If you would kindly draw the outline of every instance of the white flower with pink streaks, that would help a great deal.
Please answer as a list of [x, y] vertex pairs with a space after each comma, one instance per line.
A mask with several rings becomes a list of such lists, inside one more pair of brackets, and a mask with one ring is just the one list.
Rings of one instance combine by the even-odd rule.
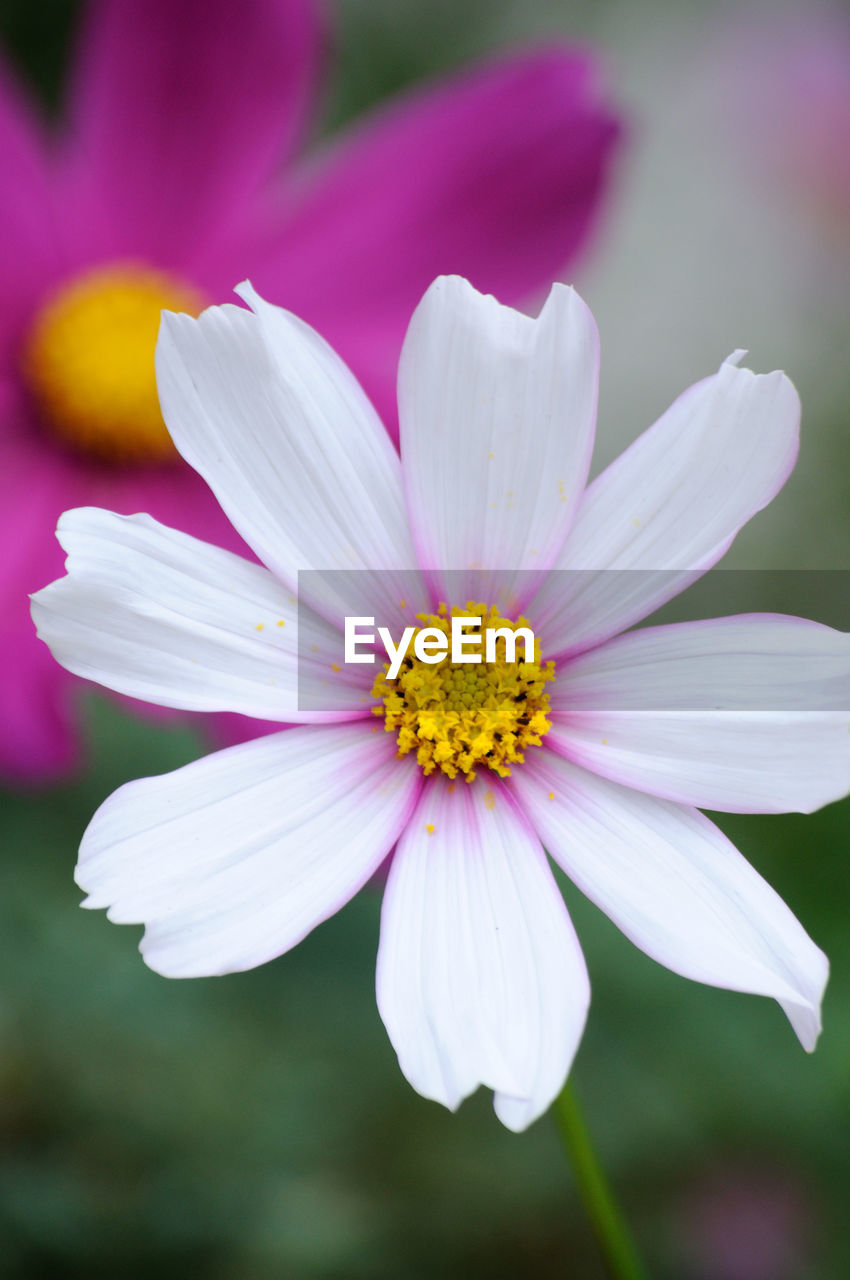
[[[197, 318], [165, 314], [158, 349], [158, 386], [165, 419], [179, 452], [201, 475], [262, 564], [254, 564], [154, 522], [89, 508], [67, 512], [58, 526], [69, 572], [33, 598], [37, 629], [64, 667], [124, 694], [177, 708], [238, 713], [298, 726], [221, 751], [167, 775], [126, 784], [98, 810], [83, 839], [77, 877], [91, 907], [107, 907], [110, 920], [146, 925], [141, 951], [151, 968], [173, 977], [242, 971], [282, 954], [349, 900], [391, 855], [383, 903], [377, 974], [378, 1007], [406, 1077], [420, 1093], [454, 1108], [481, 1083], [493, 1090], [500, 1120], [519, 1131], [546, 1110], [567, 1078], [590, 1002], [585, 962], [546, 854], [646, 953], [687, 978], [778, 999], [806, 1050], [815, 1047], [828, 962], [786, 906], [698, 807], [741, 812], [811, 811], [850, 790], [850, 637], [809, 620], [755, 614], [625, 631], [719, 560], [742, 525], [773, 498], [793, 468], [798, 444], [799, 398], [782, 372], [758, 376], [730, 361], [686, 393], [592, 484], [586, 485], [596, 418], [599, 352], [594, 320], [574, 290], [557, 284], [536, 321], [447, 276], [429, 288], [408, 329], [399, 372], [401, 459], [353, 375], [308, 325], [240, 288], [250, 308], [214, 306]], [[364, 591], [395, 627], [417, 614], [482, 599], [481, 584], [498, 576], [540, 641], [540, 664], [555, 663], [533, 709], [529, 666], [514, 696], [495, 701], [487, 667], [467, 709], [478, 738], [433, 695], [425, 716], [413, 695], [374, 693], [375, 666], [330, 664], [340, 604], [316, 586], [315, 645], [296, 646], [298, 571], [363, 571]], [[332, 690], [336, 709], [304, 709], [303, 689]], [[388, 570], [404, 574], [406, 600], [387, 599]]]

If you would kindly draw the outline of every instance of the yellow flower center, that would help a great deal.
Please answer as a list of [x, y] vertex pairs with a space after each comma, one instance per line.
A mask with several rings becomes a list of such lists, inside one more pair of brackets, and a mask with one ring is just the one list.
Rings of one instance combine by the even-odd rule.
[[98, 268], [65, 284], [37, 314], [23, 352], [24, 375], [44, 420], [54, 434], [79, 451], [113, 462], [161, 462], [177, 456], [159, 410], [154, 371], [154, 350], [162, 308], [198, 315], [203, 303], [191, 287], [162, 273], [135, 264]]
[[[449, 651], [434, 664], [425, 664], [413, 655], [413, 641], [395, 680], [387, 679], [388, 665], [376, 678], [372, 693], [382, 704], [373, 708], [373, 714], [384, 718], [386, 731], [396, 731], [399, 757], [413, 751], [426, 776], [438, 769], [453, 779], [460, 773], [469, 783], [475, 779], [477, 767], [485, 767], [504, 777], [510, 774], [510, 765], [523, 762], [525, 748], [539, 745], [551, 726], [548, 716], [549, 700], [545, 685], [555, 678], [554, 662], [541, 663], [539, 641], [535, 639], [534, 661], [509, 661], [506, 639], [496, 636], [495, 662], [453, 663]], [[452, 608], [450, 616], [442, 603], [437, 614], [417, 614], [424, 628], [435, 628], [450, 637], [450, 617], [480, 617], [482, 633], [486, 628], [517, 630], [529, 625], [522, 617], [513, 622], [499, 615], [496, 607], [468, 602], [466, 609]], [[516, 644], [515, 658], [527, 657], [521, 637]]]

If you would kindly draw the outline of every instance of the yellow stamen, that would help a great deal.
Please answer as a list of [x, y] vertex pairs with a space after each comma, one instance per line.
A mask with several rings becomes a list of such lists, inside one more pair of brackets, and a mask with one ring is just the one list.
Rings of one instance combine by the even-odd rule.
[[[510, 765], [523, 762], [526, 747], [539, 745], [551, 726], [548, 717], [549, 699], [544, 686], [554, 678], [554, 662], [541, 663], [539, 641], [535, 640], [534, 661], [507, 662], [505, 639], [497, 636], [495, 663], [452, 664], [449, 652], [436, 663], [427, 665], [414, 656], [412, 642], [396, 680], [387, 679], [388, 665], [375, 680], [372, 693], [381, 703], [372, 712], [384, 718], [386, 731], [396, 731], [399, 757], [413, 751], [426, 776], [438, 769], [454, 780], [459, 774], [471, 783], [479, 767], [486, 767], [503, 777], [510, 775]], [[496, 607], [468, 602], [466, 609], [453, 607], [449, 616], [445, 603], [439, 605], [437, 614], [417, 614], [424, 627], [435, 627], [451, 637], [451, 616], [481, 617], [481, 627], [518, 629], [529, 625], [521, 616], [515, 622], [500, 616]], [[517, 644], [517, 652], [524, 652], [524, 645]]]
[[177, 456], [159, 411], [154, 372], [154, 349], [162, 308], [198, 315], [203, 303], [191, 287], [165, 274], [134, 264], [115, 265], [91, 271], [65, 284], [37, 314], [23, 352], [24, 374], [46, 425], [66, 443], [83, 452], [113, 462], [161, 462]]

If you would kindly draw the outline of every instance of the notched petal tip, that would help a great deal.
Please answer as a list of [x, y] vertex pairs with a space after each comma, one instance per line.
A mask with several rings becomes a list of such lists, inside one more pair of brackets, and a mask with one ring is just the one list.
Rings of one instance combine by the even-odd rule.
[[780, 1001], [781, 1006], [789, 1021], [793, 1030], [805, 1052], [811, 1054], [815, 1051], [822, 1029], [822, 1023], [819, 1006], [795, 1004], [789, 1001]]
[[[164, 308], [160, 311], [160, 323], [158, 337], [162, 337], [163, 333], [172, 332], [179, 324], [182, 318], [194, 319], [183, 313]], [[204, 313], [212, 308], [205, 308]]]
[[259, 308], [273, 305], [261, 296], [254, 287], [250, 279], [247, 278], [234, 286], [233, 292], [247, 304], [251, 310], [257, 313]]
[[68, 588], [68, 579], [67, 575], [46, 585], [29, 596], [30, 604], [30, 616], [38, 639], [47, 646], [56, 661], [61, 665], [65, 665], [56, 655], [56, 647], [60, 640], [55, 623], [55, 617], [57, 600], [61, 614], [61, 604]]
[[46, 585], [35, 592], [29, 593], [28, 597], [30, 604], [30, 612], [32, 620], [36, 627], [36, 630], [40, 637], [39, 624], [37, 614], [44, 607], [47, 594], [56, 584], [55, 582]]
[[[508, 315], [518, 315], [527, 320], [541, 319], [548, 310], [558, 306], [579, 308], [588, 315], [595, 331], [596, 326], [589, 308], [576, 289], [574, 285], [559, 281], [552, 283], [537, 317], [530, 317], [522, 310], [502, 303], [493, 293], [479, 290], [466, 277], [456, 274], [438, 275], [426, 289], [421, 298], [419, 308], [428, 300], [437, 299], [445, 303], [472, 304], [481, 307], [493, 307]], [[244, 287], [238, 286], [237, 293]]]
[[444, 274], [438, 276], [427, 286], [414, 310], [410, 324], [419, 312], [428, 310], [435, 305], [462, 307], [468, 304], [468, 300], [492, 303], [498, 305], [497, 300], [492, 294], [482, 293], [475, 288], [468, 279], [457, 274]]
[[812, 942], [810, 957], [810, 974], [804, 990], [801, 983], [798, 999], [794, 1000], [780, 1000], [779, 1002], [804, 1050], [810, 1054], [814, 1052], [822, 1029], [822, 1004], [829, 977], [830, 968], [828, 956]]
[[[174, 358], [174, 353], [180, 342], [181, 337], [185, 336], [189, 329], [197, 324], [198, 320], [185, 314], [164, 309], [160, 315], [160, 321], [154, 351], [154, 362], [157, 378], [161, 376], [165, 360]], [[208, 308], [201, 312], [201, 317], [205, 316], [214, 308]]]
[[532, 1100], [526, 1097], [519, 1097], [501, 1092], [495, 1092], [493, 1098], [493, 1109], [498, 1119], [508, 1130], [514, 1133], [524, 1132], [527, 1128], [544, 1114], [550, 1104], [544, 1107], [534, 1107]]
[[796, 407], [798, 417], [800, 410], [800, 398], [795, 386], [786, 373], [779, 369], [771, 370], [765, 373], [759, 373], [741, 365], [741, 360], [748, 355], [748, 349], [735, 349], [720, 365], [714, 378], [722, 380], [728, 386], [730, 380], [740, 379], [739, 386], [745, 381], [750, 381], [757, 390], [756, 394], [763, 394], [773, 388], [788, 399], [788, 408]]
[[[159, 976], [169, 980], [206, 978], [224, 976], [229, 973], [244, 971], [247, 966], [231, 968], [220, 967], [215, 964], [187, 963], [184, 958], [170, 956], [167, 952], [163, 955], [159, 953], [157, 940], [146, 927], [138, 946], [138, 950], [146, 967]], [[116, 917], [110, 909], [107, 913], [107, 917], [112, 923], [123, 924], [136, 924], [141, 922]]]

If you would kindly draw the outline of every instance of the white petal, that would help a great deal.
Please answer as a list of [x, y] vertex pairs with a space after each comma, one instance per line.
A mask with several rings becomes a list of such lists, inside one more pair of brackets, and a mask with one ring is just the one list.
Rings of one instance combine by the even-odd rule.
[[813, 1050], [820, 1028], [820, 1004], [828, 973], [828, 962], [781, 899], [704, 814], [620, 786], [599, 778], [543, 749], [513, 773], [510, 784], [548, 850], [580, 888], [647, 954], [679, 974], [711, 985], [774, 997], [781, 1004], [805, 1049]]
[[[399, 370], [399, 407], [403, 464], [412, 524], [422, 565], [433, 569], [498, 571], [498, 585], [510, 593], [514, 570], [545, 571], [555, 562], [570, 526], [587, 476], [595, 426], [599, 360], [598, 336], [591, 313], [573, 289], [556, 283], [536, 320], [481, 294], [460, 277], [442, 277], [431, 286], [415, 312], [404, 343]], [[475, 573], [465, 573], [451, 586], [460, 603], [481, 594]]]
[[809, 812], [850, 792], [850, 636], [808, 620], [778, 615], [747, 615], [638, 630], [563, 664], [552, 687], [553, 726], [546, 745], [580, 764], [611, 779], [688, 805], [740, 812]]
[[520, 1131], [547, 1109], [565, 1081], [583, 1029], [589, 1000], [589, 985], [578, 941], [540, 844], [499, 784], [490, 786], [480, 779], [472, 785], [458, 784], [453, 790], [442, 781], [427, 782], [416, 811], [394, 854], [384, 898], [377, 975], [378, 1006], [405, 1075], [417, 1091], [453, 1109], [481, 1083], [495, 1090], [496, 1113], [509, 1128]]
[[108, 907], [112, 921], [148, 925], [140, 948], [150, 967], [171, 977], [211, 975], [250, 968], [286, 951], [351, 898], [387, 856], [410, 814], [421, 785], [419, 768], [395, 757], [396, 744], [390, 735], [359, 725], [292, 729], [225, 750], [166, 775], [127, 783], [101, 806], [87, 829], [81, 847], [76, 881], [89, 895], [85, 906]]
[[235, 306], [210, 307], [198, 319], [164, 312], [156, 354], [157, 382], [164, 417], [178, 450], [209, 484], [228, 517], [258, 556], [293, 591], [298, 570], [406, 570], [416, 563], [408, 529], [398, 456], [368, 399], [347, 367], [310, 327], [286, 311], [263, 302], [247, 285], [237, 290], [252, 305], [253, 313]]
[[147, 515], [121, 516], [93, 507], [65, 512], [56, 533], [67, 554], [67, 575], [33, 596], [32, 611], [39, 635], [66, 669], [129, 696], [172, 707], [197, 711], [229, 711], [270, 720], [312, 722], [340, 721], [369, 715], [371, 667], [344, 665], [342, 634], [304, 609], [307, 624], [298, 654], [299, 615], [294, 597], [267, 569], [160, 524]]
[[587, 649], [644, 618], [722, 557], [738, 530], [773, 498], [790, 474], [797, 454], [800, 406], [795, 388], [781, 372], [758, 376], [727, 361], [715, 375], [692, 387], [588, 487], [564, 549], [533, 610], [534, 624], [544, 634], [547, 657]]

